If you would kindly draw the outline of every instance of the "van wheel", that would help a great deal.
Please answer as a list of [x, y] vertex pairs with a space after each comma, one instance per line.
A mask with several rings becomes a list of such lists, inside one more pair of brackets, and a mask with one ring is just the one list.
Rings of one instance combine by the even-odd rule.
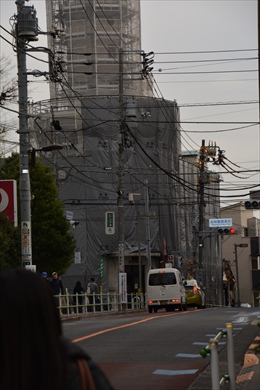
[[152, 313], [152, 307], [148, 307], [148, 312], [151, 313]]

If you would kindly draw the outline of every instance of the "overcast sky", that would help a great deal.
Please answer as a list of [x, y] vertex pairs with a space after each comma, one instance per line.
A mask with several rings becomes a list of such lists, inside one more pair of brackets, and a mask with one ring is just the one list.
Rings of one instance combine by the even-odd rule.
[[[259, 122], [258, 89], [258, 61], [257, 0], [206, 0], [202, 1], [192, 0], [141, 0], [142, 40], [142, 49], [146, 52], [154, 51], [155, 59], [153, 74], [156, 81], [156, 96], [171, 100], [176, 100], [179, 106], [182, 123], [183, 150], [199, 149], [202, 140], [215, 142], [220, 148], [226, 151], [225, 155], [228, 159], [228, 170], [260, 170], [260, 136], [259, 125], [250, 126], [250, 122]], [[213, 165], [209, 168], [223, 173], [223, 188], [238, 188], [259, 184], [260, 174], [251, 172], [236, 173], [241, 179], [224, 173], [224, 169]], [[16, 11], [15, 0], [0, 0], [1, 25], [10, 30], [9, 19]], [[36, 101], [48, 98], [46, 83], [39, 80], [30, 91], [30, 98]], [[40, 27], [45, 30], [45, 1], [35, 0], [25, 4], [34, 5], [37, 12]], [[6, 52], [16, 65], [15, 54], [10, 51], [9, 46], [0, 39], [1, 55]], [[10, 36], [1, 29], [1, 35], [10, 41]], [[246, 193], [234, 189], [229, 195]], [[42, 40], [36, 46], [41, 46], [46, 41]], [[209, 103], [223, 103], [220, 105], [209, 105]], [[38, 62], [37, 69], [42, 69]], [[238, 201], [247, 198], [241, 197]], [[33, 70], [34, 64], [30, 64]]]

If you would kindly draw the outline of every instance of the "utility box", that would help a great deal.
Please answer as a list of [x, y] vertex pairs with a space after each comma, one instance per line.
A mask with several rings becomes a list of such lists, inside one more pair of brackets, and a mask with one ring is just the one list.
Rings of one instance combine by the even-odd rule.
[[36, 16], [36, 11], [33, 6], [26, 6], [22, 8], [18, 14], [17, 23], [17, 32], [19, 37], [27, 40], [28, 41], [36, 41], [39, 39], [37, 38], [38, 32], [38, 19]]

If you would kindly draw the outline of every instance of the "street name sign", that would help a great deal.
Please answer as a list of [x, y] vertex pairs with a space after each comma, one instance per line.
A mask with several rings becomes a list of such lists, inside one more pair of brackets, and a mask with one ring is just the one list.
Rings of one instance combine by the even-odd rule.
[[232, 227], [233, 223], [232, 222], [232, 218], [222, 218], [220, 219], [209, 219], [209, 227]]

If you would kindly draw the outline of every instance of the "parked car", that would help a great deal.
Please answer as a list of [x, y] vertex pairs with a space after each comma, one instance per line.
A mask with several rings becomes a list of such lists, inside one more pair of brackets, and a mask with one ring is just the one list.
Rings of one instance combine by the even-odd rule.
[[195, 279], [191, 279], [189, 280], [184, 280], [183, 285], [184, 283], [185, 289], [187, 303], [187, 306], [190, 307], [205, 308], [205, 294], [202, 288]]

